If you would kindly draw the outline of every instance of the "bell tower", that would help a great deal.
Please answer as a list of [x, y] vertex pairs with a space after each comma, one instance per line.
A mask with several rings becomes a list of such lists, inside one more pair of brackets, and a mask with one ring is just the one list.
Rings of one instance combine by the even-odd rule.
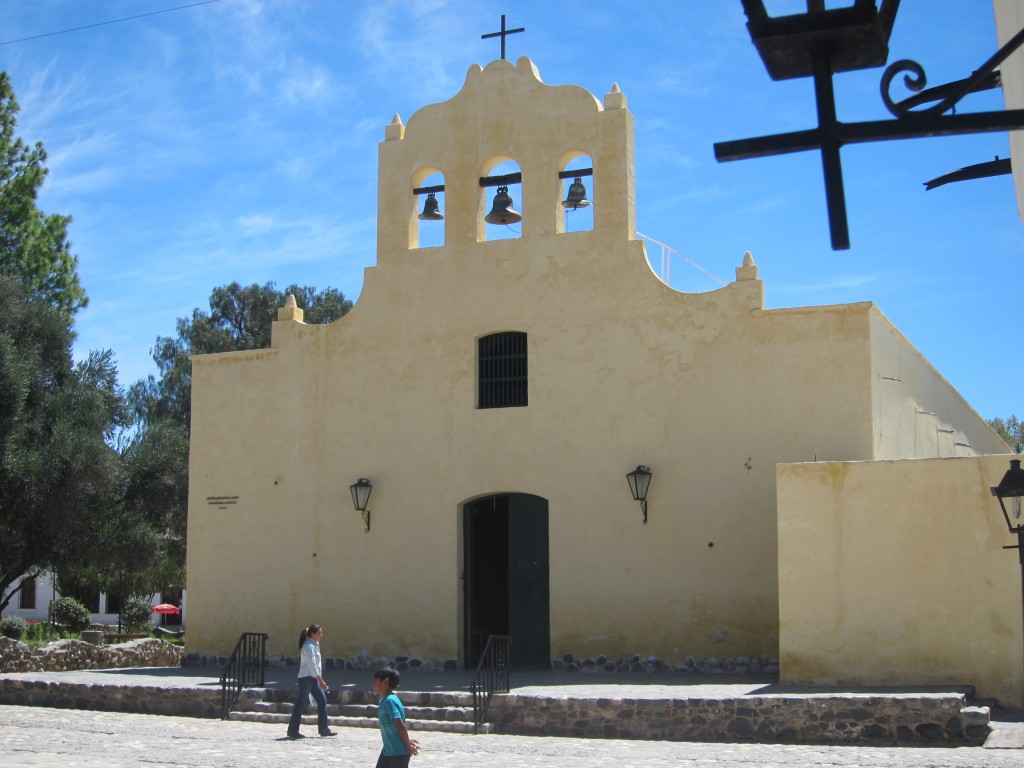
[[[420, 108], [405, 125], [397, 114], [379, 146], [378, 227], [378, 266], [384, 267], [417, 257], [419, 226], [444, 226], [444, 249], [487, 248], [487, 214], [498, 223], [514, 223], [521, 228], [521, 244], [566, 234], [565, 215], [574, 208], [563, 192], [564, 180], [570, 177], [584, 189], [575, 188], [575, 207], [593, 203], [593, 234], [608, 242], [635, 240], [635, 182], [633, 122], [625, 96], [614, 83], [602, 103], [586, 90], [575, 85], [551, 86], [542, 83], [538, 70], [528, 58], [521, 56], [515, 65], [501, 58], [484, 67], [471, 65], [462, 89], [450, 100]], [[423, 181], [438, 174], [443, 175], [444, 211], [432, 211], [432, 220], [421, 220], [420, 211], [430, 192], [424, 192]], [[509, 207], [522, 221], [495, 211], [494, 202], [500, 187], [514, 185], [515, 195]], [[497, 165], [511, 161], [521, 169], [513, 180], [490, 175]], [[592, 159], [592, 173], [566, 170], [569, 163], [583, 155]]]

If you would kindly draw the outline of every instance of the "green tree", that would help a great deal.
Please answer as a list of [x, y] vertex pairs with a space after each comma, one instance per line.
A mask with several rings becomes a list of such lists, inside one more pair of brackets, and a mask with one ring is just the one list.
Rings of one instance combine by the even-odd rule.
[[118, 495], [120, 515], [110, 523], [117, 528], [109, 531], [109, 540], [114, 544], [108, 551], [108, 581], [106, 589], [122, 595], [148, 595], [171, 586], [183, 586], [185, 581], [186, 516], [188, 492], [188, 435], [179, 425], [167, 419], [147, 425], [124, 443], [120, 451], [121, 467]]
[[110, 587], [120, 594], [142, 594], [184, 584], [191, 393], [191, 355], [263, 348], [270, 347], [272, 324], [289, 294], [294, 295], [307, 323], [326, 323], [339, 319], [353, 307], [340, 291], [330, 288], [321, 290], [293, 285], [280, 292], [273, 283], [244, 286], [234, 283], [212, 290], [208, 313], [196, 308], [190, 317], [178, 319], [175, 338], [158, 336], [153, 353], [160, 377], [150, 376], [131, 387], [127, 398], [139, 422], [139, 432], [121, 448], [122, 476], [119, 494], [122, 516], [117, 523], [123, 531], [119, 547], [109, 553], [111, 580], [121, 579], [127, 585], [123, 590], [111, 582]]
[[[102, 533], [111, 510], [118, 473], [118, 455], [107, 442], [118, 428], [126, 425], [128, 415], [110, 351], [91, 352], [85, 360], [75, 365], [71, 354], [72, 332], [64, 310], [35, 294], [10, 275], [0, 275], [0, 436], [0, 595], [25, 574], [34, 574], [43, 569], [58, 569], [87, 564], [92, 552], [104, 545]], [[13, 596], [13, 592], [0, 602], [0, 614]]]
[[272, 324], [288, 294], [295, 295], [297, 306], [304, 310], [304, 322], [312, 324], [329, 323], [341, 318], [353, 307], [339, 290], [329, 288], [319, 292], [315, 288], [292, 285], [280, 292], [272, 282], [243, 286], [236, 282], [213, 290], [209, 299], [210, 313], [195, 308], [190, 318], [178, 318], [175, 337], [158, 337], [152, 353], [159, 370], [159, 378], [152, 376], [133, 385], [129, 392], [129, 400], [137, 416], [146, 424], [166, 419], [174, 421], [188, 433], [190, 429], [191, 377], [190, 355], [266, 348], [270, 347]]
[[1014, 414], [1007, 419], [995, 418], [988, 421], [989, 425], [996, 431], [1011, 448], [1016, 453], [1020, 453], [1024, 452], [1024, 422], [1019, 421]]
[[78, 309], [86, 305], [87, 298], [77, 276], [77, 258], [71, 254], [66, 232], [71, 216], [45, 215], [37, 207], [35, 200], [49, 170], [44, 165], [47, 155], [41, 142], [29, 147], [15, 135], [19, 108], [7, 74], [0, 71], [0, 274], [15, 275], [29, 293], [50, 302], [70, 319]]

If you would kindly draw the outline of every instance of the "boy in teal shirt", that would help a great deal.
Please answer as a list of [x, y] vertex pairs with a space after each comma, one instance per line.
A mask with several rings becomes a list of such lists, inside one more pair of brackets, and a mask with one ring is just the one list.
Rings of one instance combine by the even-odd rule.
[[377, 768], [407, 768], [412, 755], [418, 754], [419, 746], [417, 741], [411, 739], [405, 724], [405, 714], [404, 707], [394, 690], [398, 685], [400, 677], [398, 672], [390, 668], [382, 668], [375, 671], [373, 677], [373, 691], [379, 697], [378, 716], [383, 743], [383, 747], [377, 762]]

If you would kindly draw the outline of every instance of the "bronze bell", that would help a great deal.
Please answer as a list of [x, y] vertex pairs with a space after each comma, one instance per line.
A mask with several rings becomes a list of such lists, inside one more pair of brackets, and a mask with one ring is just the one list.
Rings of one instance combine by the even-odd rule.
[[418, 216], [419, 220], [438, 221], [445, 219], [443, 215], [439, 210], [439, 204], [435, 197], [435, 193], [431, 192], [427, 197], [424, 204], [423, 211]]
[[492, 209], [485, 217], [486, 222], [492, 224], [510, 224], [520, 222], [523, 217], [512, 207], [513, 203], [511, 196], [508, 193], [508, 186], [498, 186], [498, 190], [493, 200]]
[[574, 210], [581, 208], [589, 207], [591, 204], [586, 197], [586, 188], [582, 182], [581, 177], [577, 176], [569, 188], [566, 200], [562, 201], [563, 207]]

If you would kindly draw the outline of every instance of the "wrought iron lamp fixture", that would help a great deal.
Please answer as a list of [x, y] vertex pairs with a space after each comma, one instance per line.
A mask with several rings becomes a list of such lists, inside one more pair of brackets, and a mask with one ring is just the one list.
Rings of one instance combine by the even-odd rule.
[[[997, 486], [990, 489], [992, 495], [996, 497], [999, 502], [1009, 532], [1017, 534], [1017, 544], [1002, 547], [1006, 549], [1017, 549], [1021, 571], [1022, 589], [1022, 598], [1024, 598], [1024, 520], [1022, 516], [1021, 503], [1024, 496], [1024, 471], [1021, 467], [1021, 460], [1015, 459], [1009, 461], [1010, 466]], [[1006, 509], [1009, 502], [1010, 510]]]
[[[1024, 569], [1024, 519], [1022, 519], [1022, 497], [1024, 497], [1024, 471], [1021, 467], [1021, 460], [1015, 458], [1009, 462], [1010, 466], [997, 486], [990, 489], [992, 495], [996, 497], [999, 502], [1006, 523], [1010, 533], [1016, 533], [1019, 544], [1002, 547], [1006, 549], [1018, 549], [1021, 564]], [[1009, 503], [1010, 509], [1006, 508]]]
[[647, 467], [639, 464], [636, 469], [626, 475], [633, 498], [635, 500], [640, 502], [643, 516], [643, 524], [646, 525], [648, 517], [647, 500], [647, 495], [652, 475], [651, 470]]
[[[807, 0], [807, 13], [770, 18], [762, 0], [741, 0], [752, 39], [772, 80], [813, 77], [819, 125], [814, 129], [714, 144], [717, 161], [722, 162], [818, 149], [821, 153], [832, 246], [835, 251], [850, 248], [845, 199], [839, 151], [844, 144], [1009, 130], [1024, 127], [1024, 110], [955, 114], [956, 104], [969, 93], [1000, 86], [998, 66], [1024, 42], [1024, 29], [1012, 38], [1000, 50], [965, 79], [924, 90], [927, 80], [922, 66], [908, 59], [896, 61], [885, 70], [881, 83], [881, 98], [895, 120], [844, 123], [837, 120], [832, 79], [834, 73], [883, 66], [888, 58], [888, 44], [900, 0], [882, 0], [879, 8], [873, 0], [854, 0], [850, 6], [825, 10], [825, 0]], [[905, 86], [917, 94], [896, 103], [890, 98], [889, 87], [900, 72]], [[979, 175], [993, 175], [993, 167], [986, 165]], [[1009, 173], [1009, 165], [1003, 162], [997, 169]], [[934, 103], [920, 111], [913, 108]], [[961, 174], [961, 178], [981, 177]]]
[[359, 512], [366, 526], [365, 531], [368, 533], [370, 529], [370, 510], [367, 509], [368, 500], [372, 489], [372, 485], [368, 479], [360, 477], [358, 481], [350, 486], [350, 490], [355, 508]]

